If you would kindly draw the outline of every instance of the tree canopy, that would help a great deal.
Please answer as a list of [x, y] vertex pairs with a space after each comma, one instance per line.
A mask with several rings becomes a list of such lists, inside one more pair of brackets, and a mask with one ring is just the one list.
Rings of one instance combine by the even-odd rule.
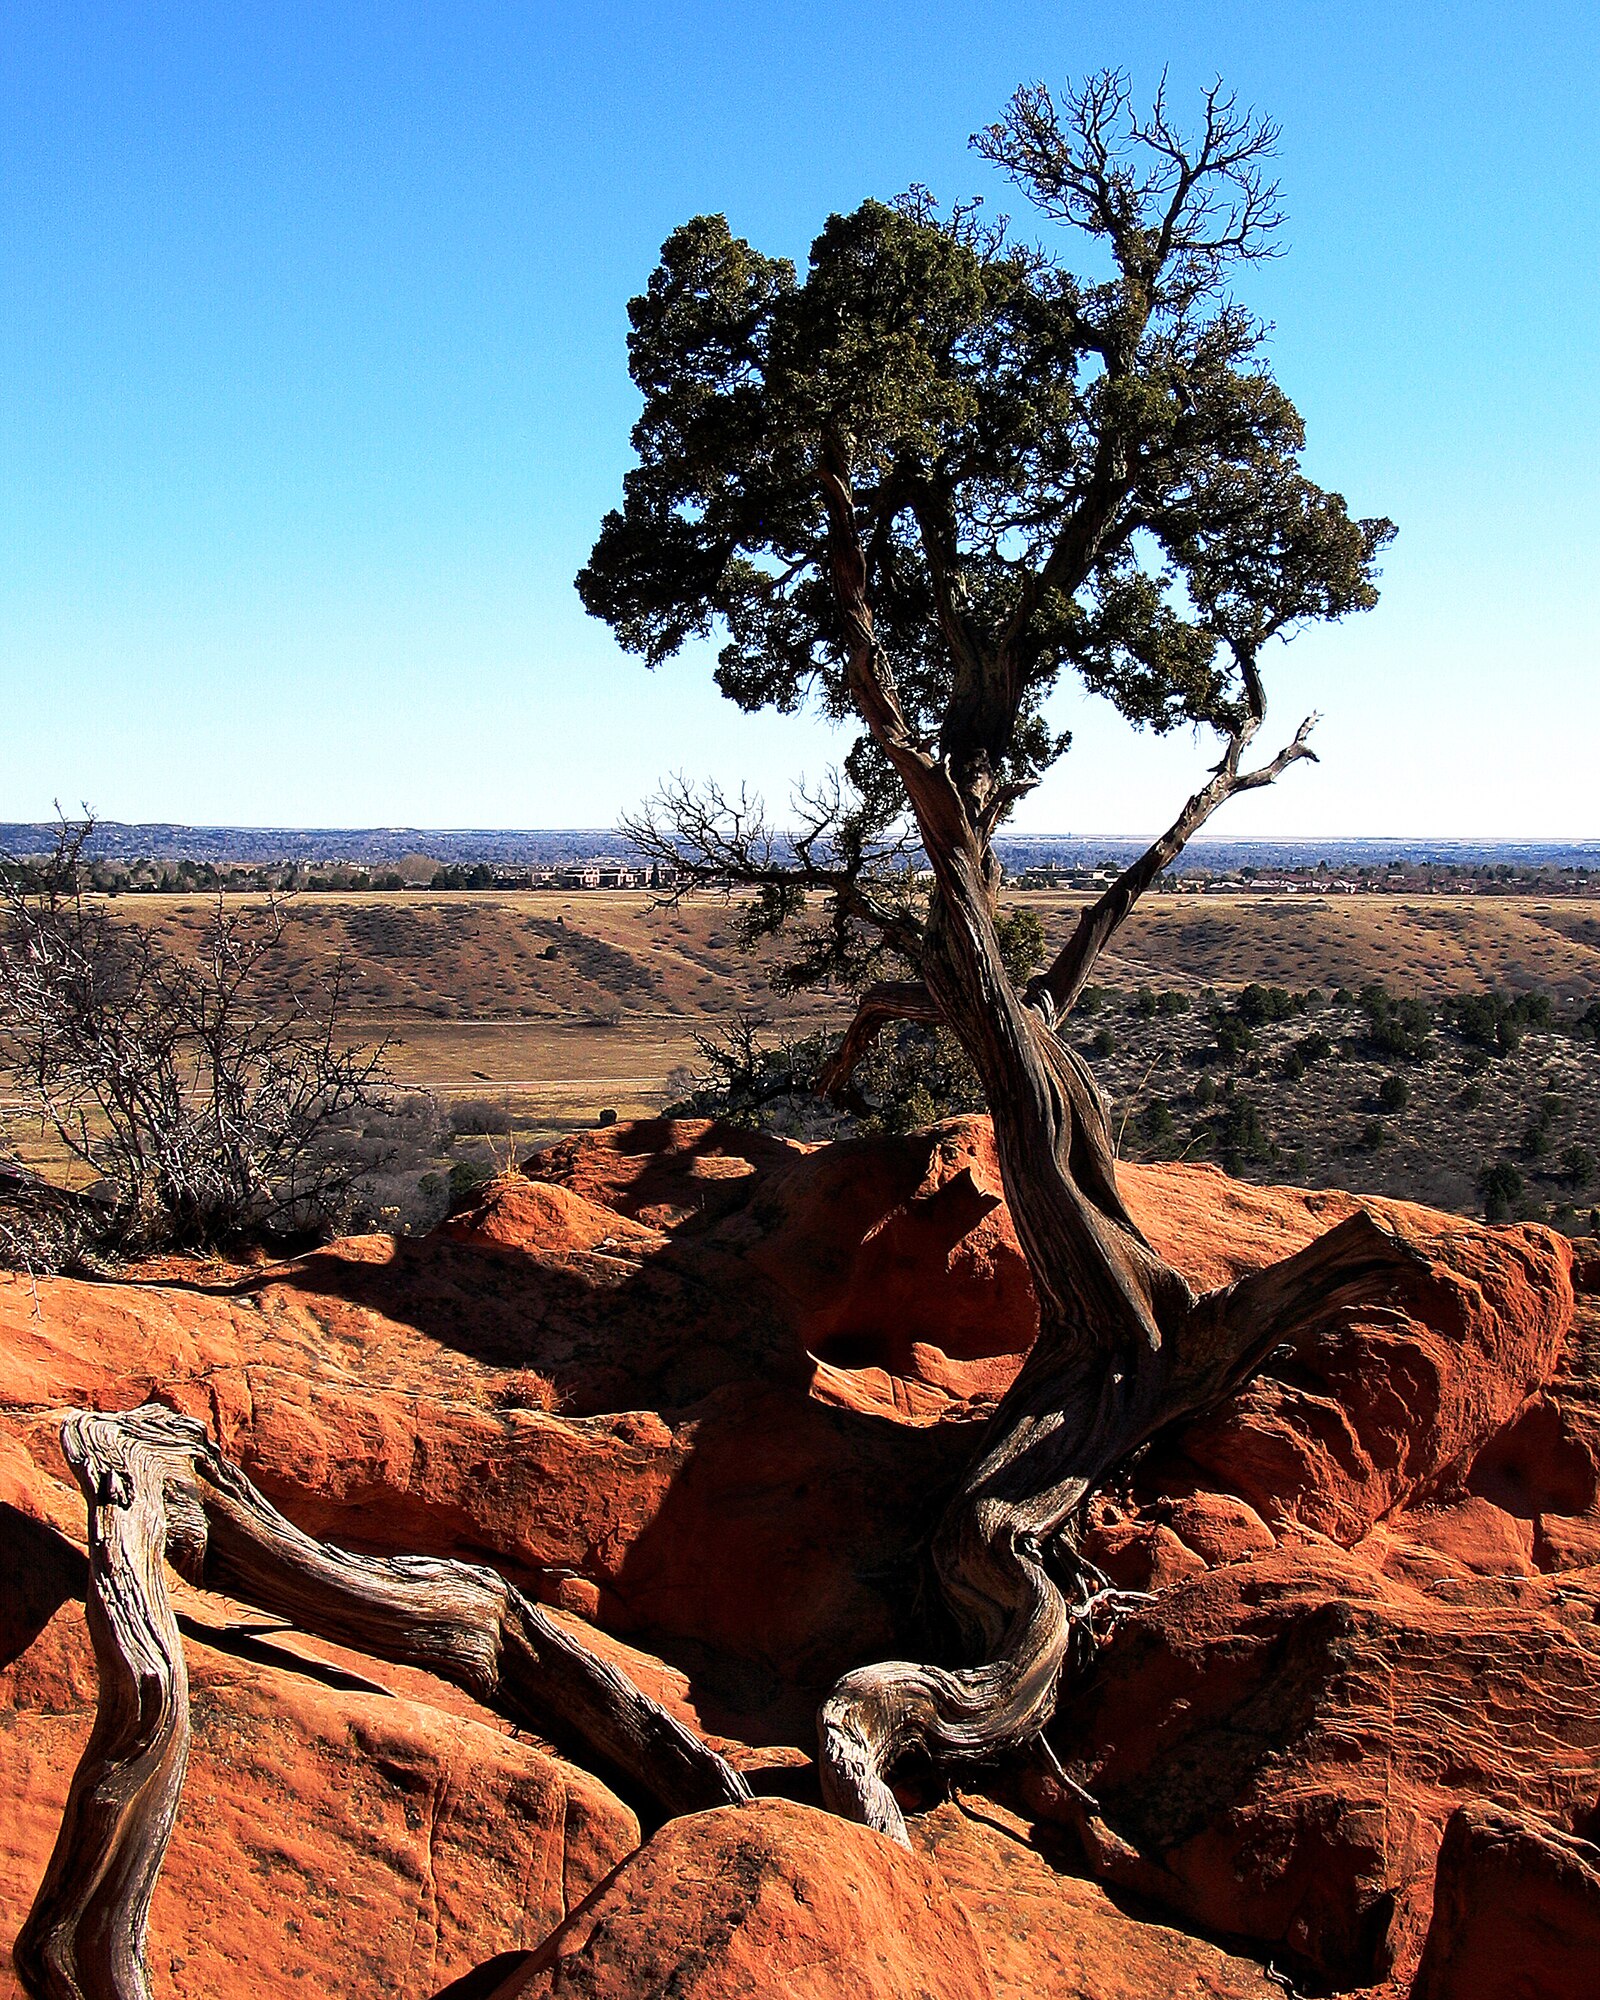
[[[1375, 603], [1374, 560], [1394, 531], [1386, 520], [1358, 518], [1303, 473], [1304, 424], [1266, 363], [1264, 326], [1228, 294], [1230, 274], [1273, 255], [1281, 211], [1265, 167], [1277, 130], [1213, 87], [1198, 137], [1183, 137], [1160, 96], [1148, 118], [1136, 115], [1125, 78], [1106, 73], [1055, 100], [1043, 85], [1027, 86], [973, 143], [1056, 229], [1050, 246], [1023, 240], [972, 202], [942, 211], [924, 189], [827, 219], [803, 273], [735, 236], [723, 216], [699, 216], [671, 233], [646, 291], [629, 305], [631, 374], [644, 399], [622, 507], [608, 515], [578, 586], [585, 605], [653, 666], [694, 638], [720, 637], [717, 683], [741, 708], [793, 710], [806, 700], [865, 722], [838, 787], [801, 803], [810, 845], [799, 857], [818, 887], [858, 889], [912, 798], [852, 675], [853, 622], [839, 574], [839, 496], [849, 508], [876, 663], [912, 747], [943, 769], [979, 848], [1068, 744], [1047, 722], [1046, 697], [1068, 673], [1156, 732], [1193, 724], [1215, 731], [1232, 761], [1224, 793], [1258, 780], [1238, 764], [1266, 709], [1258, 662], [1268, 640]], [[748, 823], [714, 865], [756, 882], [773, 873], [773, 850], [750, 852]], [[693, 861], [702, 826], [682, 823], [683, 792], [667, 802], [677, 859]], [[1101, 270], [1080, 276], [1061, 253], [1061, 229]], [[1273, 768], [1307, 752], [1303, 731]]]

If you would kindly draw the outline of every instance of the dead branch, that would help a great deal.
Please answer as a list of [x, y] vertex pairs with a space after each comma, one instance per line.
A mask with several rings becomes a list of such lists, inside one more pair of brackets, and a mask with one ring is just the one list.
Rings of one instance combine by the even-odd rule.
[[942, 1018], [931, 993], [920, 981], [885, 981], [870, 987], [860, 998], [855, 1016], [839, 1045], [817, 1077], [818, 1092], [841, 1104], [850, 1096], [850, 1081], [880, 1030], [894, 1019], [936, 1024]]
[[203, 1425], [153, 1403], [122, 1413], [72, 1412], [62, 1430], [63, 1449], [88, 1503], [90, 1566], [88, 1617], [100, 1678], [99, 1706], [43, 1883], [14, 1948], [15, 1966], [33, 2000], [151, 2000], [143, 1954], [151, 1895], [177, 1818], [189, 1747], [188, 1680], [162, 1566], [164, 1557], [191, 1583], [245, 1600], [318, 1636], [435, 1673], [524, 1726], [590, 1752], [670, 1815], [746, 1802], [752, 1794], [726, 1761], [492, 1570], [425, 1557], [367, 1558], [312, 1539], [293, 1527], [213, 1445]]

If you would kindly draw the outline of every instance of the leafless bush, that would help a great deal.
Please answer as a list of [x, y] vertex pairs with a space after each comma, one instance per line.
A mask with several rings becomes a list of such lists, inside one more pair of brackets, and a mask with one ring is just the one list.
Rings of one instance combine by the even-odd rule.
[[514, 1130], [513, 1114], [508, 1104], [480, 1097], [459, 1100], [450, 1107], [449, 1117], [451, 1128], [457, 1135], [472, 1136], [506, 1135]]
[[54, 853], [43, 866], [7, 872], [0, 894], [0, 1074], [26, 1095], [69, 1154], [100, 1180], [104, 1240], [122, 1250], [201, 1245], [320, 1228], [338, 1220], [361, 1166], [333, 1138], [386, 1087], [382, 1048], [361, 1050], [339, 1040], [345, 995], [343, 967], [335, 964], [318, 993], [270, 1013], [258, 997], [263, 975], [291, 920], [281, 899], [230, 911], [219, 898], [190, 957], [179, 957], [145, 926], [114, 921], [82, 892], [82, 858], [94, 821], [63, 823]]

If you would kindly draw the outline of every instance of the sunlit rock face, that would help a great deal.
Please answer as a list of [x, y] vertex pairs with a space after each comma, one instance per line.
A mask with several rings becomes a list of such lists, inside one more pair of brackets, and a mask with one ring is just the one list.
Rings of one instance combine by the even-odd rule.
[[1425, 1245], [1427, 1266], [1379, 1308], [1330, 1318], [1218, 1411], [1155, 1441], [1093, 1506], [1087, 1550], [1114, 1581], [1153, 1593], [1063, 1696], [1047, 1757], [968, 1775], [955, 1801], [911, 1789], [913, 1855], [819, 1815], [811, 1760], [815, 1704], [838, 1673], [873, 1657], [925, 1657], [953, 1644], [926, 1587], [926, 1534], [1034, 1335], [1036, 1312], [984, 1120], [962, 1118], [921, 1134], [812, 1149], [695, 1120], [615, 1126], [553, 1147], [423, 1241], [358, 1238], [277, 1266], [136, 1271], [117, 1284], [0, 1276], [0, 1896], [9, 1940], [40, 1878], [95, 1699], [83, 1614], [83, 1510], [55, 1443], [62, 1410], [160, 1399], [199, 1418], [272, 1499], [309, 1532], [367, 1550], [450, 1554], [498, 1564], [743, 1767], [766, 1798], [753, 1813], [701, 1815], [651, 1834], [603, 1783], [426, 1675], [376, 1664], [177, 1587], [194, 1685], [196, 1751], [151, 1922], [155, 1990], [182, 1996], [251, 1992], [433, 1995], [480, 1967], [472, 1992], [540, 1995], [723, 1992], [1271, 1996], [1267, 1958], [1336, 1990], [1417, 1988], [1429, 2000], [1501, 2000], [1485, 1912], [1535, 1909], [1551, 1951], [1586, 1948], [1600, 1816], [1600, 1255], [1534, 1228], [1499, 1230], [1339, 1194], [1239, 1186], [1209, 1167], [1125, 1168], [1126, 1197], [1154, 1244], [1203, 1288], [1294, 1252], [1364, 1204]]

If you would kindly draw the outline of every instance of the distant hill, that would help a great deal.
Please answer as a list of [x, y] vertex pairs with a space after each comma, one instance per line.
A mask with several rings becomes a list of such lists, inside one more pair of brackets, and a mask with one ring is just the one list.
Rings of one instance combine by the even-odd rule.
[[[625, 852], [628, 844], [611, 828], [518, 829], [194, 827], [175, 823], [100, 823], [95, 832], [92, 853], [109, 860], [169, 863], [188, 858], [198, 863], [345, 862], [371, 867], [422, 852], [448, 866], [480, 862], [536, 866]], [[1448, 864], [1600, 868], [1600, 840], [1571, 842], [1365, 837], [1321, 839], [1210, 839], [1194, 842], [1176, 864], [1177, 871], [1306, 866], [1379, 866], [1394, 860]], [[995, 844], [1006, 867], [1089, 865], [1132, 858], [1146, 842], [1132, 835], [1002, 835]], [[0, 854], [23, 856], [49, 851], [57, 829], [50, 823], [0, 823]]]

